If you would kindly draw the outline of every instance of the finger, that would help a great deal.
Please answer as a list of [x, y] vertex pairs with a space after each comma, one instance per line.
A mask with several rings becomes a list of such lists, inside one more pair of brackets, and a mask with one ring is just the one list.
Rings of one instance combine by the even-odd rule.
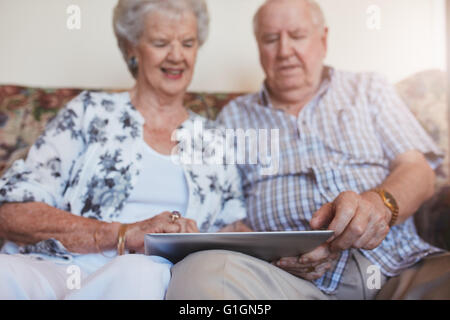
[[184, 218], [177, 218], [179, 219], [175, 220], [173, 224], [176, 224], [180, 226], [180, 233], [188, 233], [188, 223], [186, 219]]
[[326, 270], [327, 269], [322, 269], [318, 271], [317, 270], [310, 272], [300, 272], [297, 270], [284, 270], [287, 272], [296, 276], [307, 280], [312, 281], [316, 280], [320, 278], [325, 274]]
[[367, 207], [361, 205], [357, 210], [353, 218], [347, 227], [342, 234], [330, 243], [331, 251], [345, 250], [353, 246], [354, 243], [358, 241], [361, 237], [365, 236], [369, 236], [374, 234], [374, 230], [368, 227], [370, 215], [370, 211], [369, 213]]
[[166, 233], [180, 233], [181, 231], [181, 227], [179, 224], [175, 223], [167, 222], [163, 222], [161, 226], [163, 231], [161, 232]]
[[317, 230], [322, 228], [328, 226], [332, 220], [333, 216], [333, 207], [332, 203], [327, 203], [314, 213], [311, 220], [310, 221], [310, 225], [313, 230]]
[[353, 218], [358, 207], [358, 201], [359, 197], [356, 193], [350, 192], [345, 192], [340, 194], [334, 202], [334, 217], [330, 224], [328, 228], [329, 229], [334, 231], [334, 235], [326, 242], [330, 243], [331, 242], [342, 234], [350, 222]]
[[171, 220], [172, 212], [166, 211], [163, 212], [155, 216], [155, 218], [159, 218], [170, 221]]
[[200, 232], [197, 226], [197, 224], [194, 220], [190, 219], [187, 219], [187, 231], [191, 233], [198, 233]]
[[298, 257], [282, 257], [284, 258], [280, 258], [277, 262], [276, 260], [276, 265], [283, 268], [286, 267], [290, 267], [295, 266], [298, 262]]
[[323, 270], [331, 267], [331, 262], [329, 261], [323, 261], [319, 263], [317, 263], [314, 265], [306, 266], [308, 265], [296, 266], [280, 266], [280, 268], [291, 273], [295, 272], [300, 273], [309, 273]]
[[362, 248], [368, 250], [372, 250], [379, 246], [384, 239], [385, 239], [388, 234], [390, 230], [389, 226], [386, 224], [382, 225], [381, 224], [375, 233], [372, 237], [368, 239], [366, 244], [362, 246]]
[[376, 235], [378, 227], [374, 225], [373, 218], [373, 213], [371, 213], [368, 224], [366, 232], [356, 241], [353, 243], [353, 247], [356, 248], [362, 248], [366, 246], [373, 238]]
[[327, 258], [330, 254], [329, 246], [326, 242], [316, 248], [312, 251], [301, 256], [298, 261], [302, 264], [312, 263], [315, 262], [320, 261]]

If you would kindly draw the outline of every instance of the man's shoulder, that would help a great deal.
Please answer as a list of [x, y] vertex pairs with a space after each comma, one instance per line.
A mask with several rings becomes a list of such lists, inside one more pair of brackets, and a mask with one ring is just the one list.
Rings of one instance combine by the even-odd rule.
[[239, 107], [253, 105], [256, 103], [260, 103], [260, 92], [252, 92], [254, 93], [249, 93], [241, 95], [229, 101], [228, 104], [223, 108], [230, 107]]
[[359, 83], [363, 83], [377, 81], [386, 81], [386, 77], [379, 73], [370, 71], [357, 72], [353, 71], [343, 70], [334, 70], [333, 74], [333, 78], [341, 81], [345, 81]]
[[355, 95], [361, 94], [366, 95], [371, 95], [372, 93], [382, 91], [392, 87], [392, 85], [385, 76], [379, 73], [375, 72], [357, 72], [351, 71], [335, 70], [332, 77], [332, 86], [334, 90], [340, 90], [346, 93], [346, 94]]
[[249, 110], [249, 108], [253, 108], [261, 104], [260, 93], [259, 91], [254, 93], [250, 93], [241, 95], [229, 101], [222, 109], [221, 114], [231, 114], [244, 112]]
[[334, 70], [333, 77], [334, 80], [343, 83], [348, 83], [353, 84], [359, 87], [364, 86], [371, 86], [376, 83], [378, 84], [382, 83], [387, 85], [389, 82], [386, 77], [382, 74], [377, 72], [367, 71], [359, 72], [343, 70]]

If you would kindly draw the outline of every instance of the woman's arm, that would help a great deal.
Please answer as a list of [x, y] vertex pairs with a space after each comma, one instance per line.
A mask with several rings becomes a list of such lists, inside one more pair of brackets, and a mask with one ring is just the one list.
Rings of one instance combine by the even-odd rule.
[[[21, 244], [32, 244], [52, 238], [61, 242], [68, 251], [78, 253], [95, 253], [107, 250], [115, 250], [117, 246], [120, 223], [116, 222], [109, 223], [76, 215], [50, 206], [44, 203], [34, 202], [30, 203], [8, 203], [0, 206], [0, 237]], [[171, 218], [172, 212], [164, 212], [146, 220], [129, 224], [126, 233], [126, 248], [138, 252], [144, 252], [144, 237], [146, 233], [155, 233], [198, 232], [195, 221], [181, 217], [174, 223]]]
[[[17, 243], [26, 244], [31, 244], [51, 238], [59, 240], [69, 251], [79, 253], [90, 253], [102, 250], [114, 249], [117, 244], [117, 239], [120, 223], [108, 223], [75, 215], [70, 213], [50, 206], [44, 203], [34, 202], [30, 203], [9, 203], [3, 204], [0, 208], [0, 237]], [[97, 245], [95, 244], [94, 234], [96, 235]]]

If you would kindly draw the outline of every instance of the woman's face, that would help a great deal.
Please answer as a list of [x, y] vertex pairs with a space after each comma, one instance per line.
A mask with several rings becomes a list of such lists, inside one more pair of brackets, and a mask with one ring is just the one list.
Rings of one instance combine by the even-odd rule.
[[169, 14], [162, 12], [153, 12], [146, 15], [144, 30], [137, 46], [133, 49], [133, 53], [138, 59], [138, 68], [137, 82], [144, 82], [144, 86], [158, 95], [169, 97], [179, 96], [184, 94], [192, 79], [198, 48], [199, 46], [197, 36], [197, 21], [195, 15], [190, 12], [185, 12], [181, 14]]

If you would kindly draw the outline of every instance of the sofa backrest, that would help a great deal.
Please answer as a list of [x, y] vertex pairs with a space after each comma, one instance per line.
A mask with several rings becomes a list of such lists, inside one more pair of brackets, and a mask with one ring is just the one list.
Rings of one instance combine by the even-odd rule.
[[[70, 88], [64, 89], [49, 89], [13, 86], [0, 86], [0, 176], [15, 160], [25, 157], [29, 148], [43, 131], [47, 122], [68, 102], [83, 90]], [[437, 172], [437, 188], [450, 183], [449, 141], [448, 114], [446, 99], [445, 73], [440, 71], [426, 71], [407, 78], [396, 85], [398, 91], [400, 95], [410, 107], [412, 111], [437, 144], [444, 150], [446, 157], [443, 165]], [[211, 119], [215, 119], [220, 110], [231, 100], [240, 95], [239, 93], [228, 94], [218, 93], [187, 93], [185, 97], [185, 106], [193, 111]]]

